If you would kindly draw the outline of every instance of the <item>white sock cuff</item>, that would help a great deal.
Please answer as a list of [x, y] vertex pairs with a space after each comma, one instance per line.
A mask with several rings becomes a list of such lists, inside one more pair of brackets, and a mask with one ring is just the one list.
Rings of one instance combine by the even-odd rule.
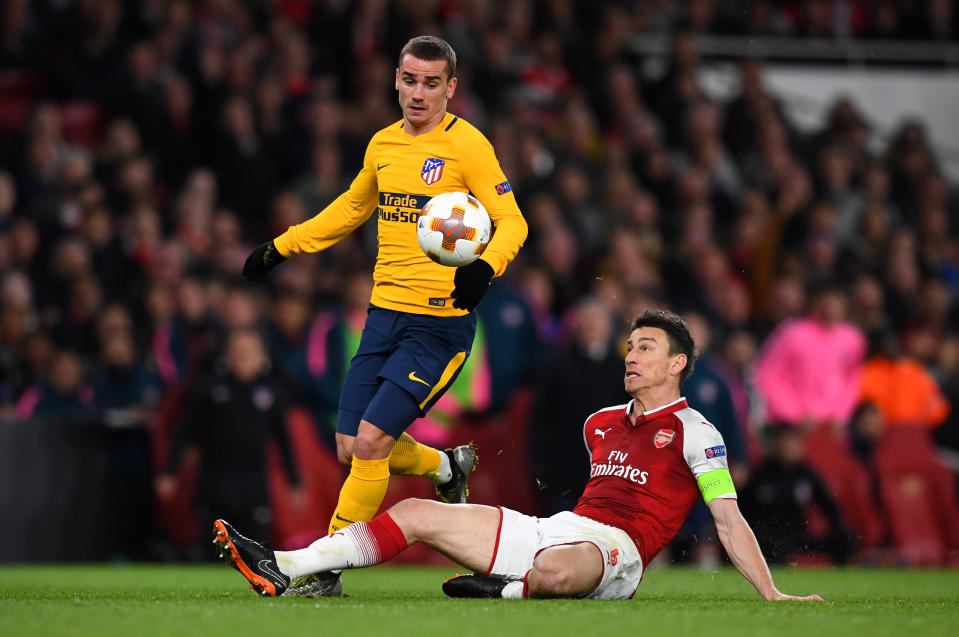
[[507, 583], [501, 593], [501, 597], [505, 599], [523, 599], [523, 593], [525, 585], [523, 580], [518, 580]]

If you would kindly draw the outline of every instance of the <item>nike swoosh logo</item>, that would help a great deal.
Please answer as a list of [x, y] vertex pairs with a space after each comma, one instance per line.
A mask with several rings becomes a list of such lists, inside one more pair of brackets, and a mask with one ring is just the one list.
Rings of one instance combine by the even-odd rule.
[[349, 524], [354, 524], [355, 522], [356, 521], [349, 520], [342, 517], [337, 513], [336, 513], [334, 517], [339, 520], [345, 522]]
[[409, 379], [426, 385], [429, 386], [429, 383], [415, 376], [415, 371], [413, 371], [409, 373]]
[[377, 171], [379, 171], [386, 167], [390, 166], [392, 164], [390, 163], [386, 163], [388, 164], [377, 165]]
[[263, 571], [272, 576], [281, 582], [285, 580], [285, 577], [277, 573], [271, 568], [270, 564], [270, 560], [264, 559], [258, 562], [258, 568]]

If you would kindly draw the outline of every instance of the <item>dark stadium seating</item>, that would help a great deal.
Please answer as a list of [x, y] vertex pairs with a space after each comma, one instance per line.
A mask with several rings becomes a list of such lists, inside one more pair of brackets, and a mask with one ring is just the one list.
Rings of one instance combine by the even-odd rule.
[[844, 522], [855, 534], [862, 550], [869, 550], [879, 545], [883, 538], [883, 530], [873, 493], [871, 478], [866, 467], [845, 448], [842, 440], [832, 428], [820, 427], [810, 432], [805, 439], [806, 461], [821, 478], [837, 502]]
[[884, 434], [876, 450], [876, 462], [880, 497], [890, 525], [891, 540], [899, 562], [910, 565], [930, 566], [941, 565], [954, 558], [948, 554], [958, 548], [956, 533], [959, 517], [955, 497], [954, 476], [937, 460], [929, 430], [917, 427], [892, 427]]

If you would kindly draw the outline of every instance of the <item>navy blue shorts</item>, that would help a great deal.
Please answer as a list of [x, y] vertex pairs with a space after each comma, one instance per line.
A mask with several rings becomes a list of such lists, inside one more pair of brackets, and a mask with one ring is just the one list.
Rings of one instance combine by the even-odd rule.
[[[470, 352], [477, 326], [476, 312], [454, 317], [442, 317], [407, 313], [371, 306], [357, 352], [351, 361], [340, 397], [337, 432], [355, 437], [361, 419], [366, 420], [396, 438], [418, 417], [426, 413], [455, 380]], [[392, 409], [383, 401], [372, 401], [384, 380], [389, 380], [409, 394], [412, 402], [407, 406], [394, 405]]]

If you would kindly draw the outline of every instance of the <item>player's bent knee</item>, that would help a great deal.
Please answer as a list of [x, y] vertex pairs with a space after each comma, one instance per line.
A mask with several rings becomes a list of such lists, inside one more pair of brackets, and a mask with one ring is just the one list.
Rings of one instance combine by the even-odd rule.
[[537, 596], [567, 596], [576, 592], [575, 579], [572, 572], [565, 568], [544, 568], [535, 564], [529, 575], [528, 582], [531, 593]]
[[388, 513], [407, 536], [420, 541], [427, 539], [431, 528], [436, 528], [433, 522], [436, 511], [444, 505], [435, 501], [416, 498], [409, 498], [399, 502], [389, 509]]
[[396, 441], [392, 436], [370, 424], [363, 420], [359, 431], [354, 439], [353, 444], [352, 454], [359, 459], [380, 459], [388, 457], [390, 453], [395, 445]]
[[594, 588], [602, 574], [601, 565], [598, 573], [593, 573], [595, 565], [590, 549], [596, 550], [592, 545], [575, 544], [570, 546], [555, 547], [545, 550], [536, 557], [528, 580], [531, 596], [575, 596], [587, 593]]
[[370, 438], [358, 436], [354, 443], [352, 453], [356, 458], [370, 460], [388, 457], [391, 450], [396, 441], [386, 435], [386, 439], [380, 438]]
[[337, 440], [337, 447], [336, 452], [338, 461], [343, 465], [348, 466], [351, 464], [353, 455], [353, 438], [346, 440]]

